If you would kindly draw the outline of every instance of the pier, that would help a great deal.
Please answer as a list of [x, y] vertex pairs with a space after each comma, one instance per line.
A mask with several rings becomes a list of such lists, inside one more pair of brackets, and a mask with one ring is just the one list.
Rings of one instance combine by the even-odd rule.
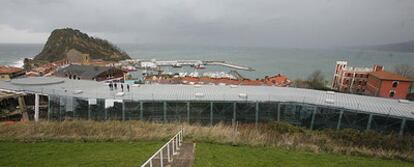
[[208, 60], [210, 61], [202, 60], [157, 60], [154, 59], [150, 60], [128, 60], [120, 63], [123, 65], [126, 64], [132, 65], [137, 68], [151, 69], [155, 69], [159, 70], [162, 67], [169, 67], [180, 68], [185, 66], [197, 68], [204, 68], [207, 66], [220, 66], [229, 68], [237, 70], [249, 71], [253, 71], [256, 70], [251, 67], [240, 65], [231, 64], [224, 61], [214, 61]]

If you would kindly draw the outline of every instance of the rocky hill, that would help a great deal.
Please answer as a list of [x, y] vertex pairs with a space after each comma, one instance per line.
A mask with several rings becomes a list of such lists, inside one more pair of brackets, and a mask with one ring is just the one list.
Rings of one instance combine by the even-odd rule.
[[52, 32], [48, 40], [43, 49], [39, 54], [35, 56], [34, 61], [41, 62], [51, 62], [64, 59], [67, 52], [74, 49], [84, 54], [89, 54], [91, 59], [100, 59], [108, 61], [115, 61], [122, 60], [130, 58], [126, 52], [122, 51], [116, 46], [105, 40], [90, 36], [77, 30], [69, 28], [62, 29], [57, 29]]

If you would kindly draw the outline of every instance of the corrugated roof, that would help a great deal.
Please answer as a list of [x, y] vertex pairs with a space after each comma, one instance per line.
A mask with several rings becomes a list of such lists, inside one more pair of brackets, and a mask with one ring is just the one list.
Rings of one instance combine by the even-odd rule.
[[[120, 91], [119, 86], [117, 91], [110, 91], [108, 86], [103, 83], [99, 82], [84, 80], [74, 80], [64, 79], [63, 83], [44, 85], [17, 85], [10, 82], [0, 82], [0, 88], [12, 90], [18, 90], [28, 92], [34, 92], [62, 96], [73, 96], [87, 99], [92, 98], [97, 98], [145, 101], [202, 101], [257, 102], [255, 101], [264, 102], [268, 101], [281, 102], [294, 102], [328, 106], [378, 114], [409, 118], [414, 119], [414, 102], [400, 102], [399, 100], [376, 97], [357, 95], [353, 94], [337, 93], [307, 89], [266, 86], [236, 86], [204, 85], [142, 85], [138, 87], [131, 86], [131, 92], [127, 92], [121, 97], [115, 95]], [[20, 79], [20, 82], [33, 82], [31, 78]], [[79, 94], [74, 93], [81, 89], [83, 92]], [[44, 80], [52, 79], [55, 77], [44, 78]], [[196, 96], [201, 93], [204, 96]], [[244, 93], [247, 97], [241, 96]]]
[[413, 81], [412, 79], [405, 77], [402, 76], [391, 72], [385, 71], [375, 71], [377, 72], [372, 72], [368, 74], [371, 75], [379, 79], [384, 80], [402, 81]]

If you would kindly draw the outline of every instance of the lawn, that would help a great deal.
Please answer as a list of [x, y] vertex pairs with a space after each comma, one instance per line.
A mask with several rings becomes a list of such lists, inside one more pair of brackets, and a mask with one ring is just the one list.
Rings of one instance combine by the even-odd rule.
[[58, 167], [81, 166], [92, 166], [96, 167], [115, 166], [119, 167], [126, 166], [138, 166], [146, 160], [162, 145], [162, 142], [39, 142], [33, 143], [11, 142], [0, 142], [0, 167], [12, 166], [51, 167], [60, 166]]
[[[0, 167], [15, 166], [25, 166], [38, 167], [58, 166], [62, 167], [73, 166], [99, 167], [112, 166], [138, 166], [142, 163], [161, 146], [164, 142], [155, 142], [144, 141], [142, 142], [34, 142], [30, 143], [16, 142], [0, 142]], [[414, 166], [414, 163], [403, 162], [396, 160], [383, 160], [372, 158], [329, 154], [323, 153], [319, 154], [306, 152], [281, 150], [280, 149], [260, 147], [238, 146], [216, 144], [198, 143], [196, 149], [196, 154], [195, 167], [214, 166], [232, 167], [269, 166], [313, 166], [317, 167], [332, 166], [341, 166], [345, 167], [354, 166], [367, 167], [374, 166], [378, 167], [393, 166]]]
[[211, 144], [199, 143], [196, 148], [196, 158], [194, 166], [197, 167], [221, 166], [226, 167], [244, 167], [259, 166], [257, 167], [266, 166], [304, 166], [308, 167], [312, 166], [317, 167], [331, 166], [348, 167], [352, 166], [365, 167], [396, 167], [394, 166], [403, 167], [414, 166], [414, 163], [403, 162], [396, 160], [384, 160], [373, 158], [340, 155], [326, 154], [323, 153], [319, 154], [306, 152], [290, 151], [271, 148], [257, 147]]

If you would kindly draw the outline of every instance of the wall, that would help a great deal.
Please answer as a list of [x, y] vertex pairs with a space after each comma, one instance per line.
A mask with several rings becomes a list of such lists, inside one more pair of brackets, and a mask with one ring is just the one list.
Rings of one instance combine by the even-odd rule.
[[0, 74], [0, 81], [9, 81], [10, 80], [10, 76], [7, 74]]
[[[252, 123], [278, 121], [286, 122], [294, 125], [316, 130], [325, 129], [342, 129], [349, 128], [363, 130], [369, 129], [386, 133], [414, 134], [413, 124], [414, 120], [408, 119], [395, 118], [385, 115], [378, 115], [340, 108], [336, 108], [327, 106], [320, 106], [300, 103], [280, 102], [252, 102], [210, 101], [135, 101], [129, 100], [113, 102], [108, 106], [108, 100], [102, 99], [94, 99], [90, 103], [88, 99], [76, 98], [67, 101], [67, 97], [51, 96], [50, 98], [48, 119], [61, 121], [66, 120], [80, 119], [91, 120], [140, 120], [162, 122], [180, 122], [199, 123], [203, 125], [212, 125], [218, 123], [226, 123], [230, 124], [235, 122], [244, 123]], [[68, 109], [67, 105], [73, 106]]]
[[398, 87], [394, 88], [392, 86], [393, 81], [384, 80], [383, 82], [382, 80], [380, 91], [378, 96], [382, 97], [392, 98], [389, 97], [389, 94], [392, 89], [393, 90], [395, 91], [395, 94], [393, 98], [396, 99], [405, 99], [407, 94], [408, 94], [410, 83], [411, 82], [405, 82], [399, 81]]
[[367, 95], [373, 96], [377, 96], [377, 93], [379, 93], [380, 86], [381, 82], [382, 81], [377, 78], [371, 75], [370, 76], [369, 74], [368, 79], [367, 85], [365, 93]]

